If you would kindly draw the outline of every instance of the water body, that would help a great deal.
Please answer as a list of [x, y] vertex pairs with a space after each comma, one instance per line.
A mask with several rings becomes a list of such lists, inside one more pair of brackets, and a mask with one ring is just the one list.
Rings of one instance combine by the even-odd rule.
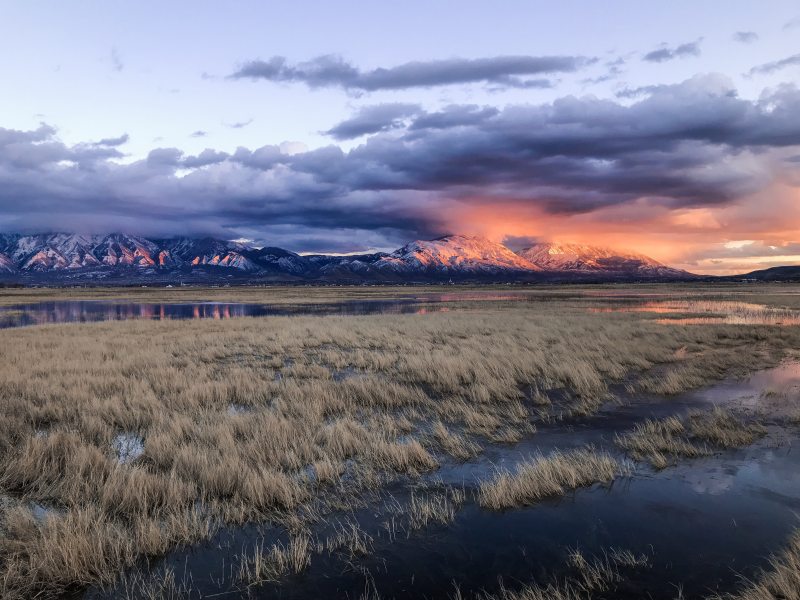
[[134, 320], [148, 320], [225, 319], [247, 317], [310, 315], [415, 314], [447, 309], [443, 300], [438, 301], [442, 306], [422, 306], [423, 302], [412, 298], [394, 300], [352, 301], [337, 303], [290, 305], [277, 305], [245, 303], [204, 302], [186, 303], [161, 303], [82, 301], [57, 301], [18, 305], [0, 308], [0, 328], [47, 324]]
[[[526, 302], [557, 301], [553, 298], [522, 292], [452, 292], [402, 296], [389, 299], [363, 300], [309, 304], [275, 304], [220, 302], [154, 303], [142, 302], [69, 300], [22, 304], [0, 308], [0, 328], [16, 327], [43, 324], [129, 320], [134, 319], [156, 320], [175, 319], [223, 319], [249, 317], [306, 315], [343, 315], [418, 314], [466, 309], [463, 303]], [[652, 300], [652, 294], [626, 294], [623, 299], [613, 290], [606, 293], [594, 293], [578, 296], [588, 300], [611, 300], [612, 305], [604, 307], [588, 307], [587, 312], [634, 312], [664, 315], [658, 322], [666, 324], [679, 324], [800, 325], [800, 311], [770, 307], [742, 302], [686, 301], [668, 299]]]
[[[632, 477], [618, 480], [610, 487], [596, 486], [532, 506], [503, 511], [484, 511], [471, 498], [481, 481], [491, 477], [498, 466], [509, 467], [533, 454], [592, 444], [616, 453], [612, 437], [644, 419], [730, 403], [758, 410], [776, 397], [799, 397], [800, 363], [788, 362], [741, 380], [731, 380], [670, 399], [656, 396], [629, 396], [622, 405], [609, 405], [593, 417], [541, 426], [537, 433], [517, 444], [488, 446], [481, 455], [463, 464], [447, 460], [433, 476], [444, 483], [465, 487], [468, 499], [449, 526], [438, 525], [394, 539], [381, 524], [386, 520], [379, 502], [349, 514], [330, 518], [355, 518], [375, 541], [373, 553], [357, 559], [316, 553], [308, 570], [277, 583], [238, 592], [230, 581], [231, 565], [243, 548], [248, 550], [264, 536], [268, 545], [277, 539], [286, 540], [285, 532], [249, 526], [224, 530], [207, 543], [171, 552], [158, 566], [190, 575], [198, 598], [223, 593], [225, 598], [360, 598], [365, 591], [375, 590], [384, 599], [452, 598], [456, 583], [467, 598], [479, 590], [497, 591], [499, 577], [511, 589], [536, 581], [547, 582], [553, 575], [565, 575], [568, 553], [577, 547], [588, 557], [615, 548], [647, 554], [653, 566], [624, 572], [629, 580], [607, 598], [673, 600], [681, 589], [684, 598], [707, 598], [711, 593], [733, 591], [767, 565], [768, 555], [781, 549], [793, 529], [800, 526], [800, 454], [792, 450], [800, 438], [797, 430], [770, 421], [768, 436], [752, 446], [696, 460], [683, 460], [676, 466], [657, 472], [641, 463]], [[408, 501], [409, 489], [399, 482], [388, 491], [400, 501]], [[85, 598], [112, 597], [89, 592]]]

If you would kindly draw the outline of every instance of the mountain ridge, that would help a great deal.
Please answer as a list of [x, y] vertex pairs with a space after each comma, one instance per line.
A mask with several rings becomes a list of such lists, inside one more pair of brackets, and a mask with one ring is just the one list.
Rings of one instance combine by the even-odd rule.
[[26, 235], [0, 233], [0, 275], [4, 280], [81, 282], [104, 280], [166, 280], [170, 278], [213, 280], [315, 281], [328, 282], [415, 282], [461, 280], [489, 281], [590, 280], [630, 280], [693, 279], [694, 275], [662, 264], [644, 255], [576, 244], [539, 243], [515, 253], [502, 244], [479, 237], [453, 234], [430, 240], [415, 240], [390, 253], [380, 252], [352, 255], [300, 254], [281, 248], [268, 246], [260, 248], [210, 237], [182, 237], [150, 238], [122, 233], [99, 234], [45, 233]]

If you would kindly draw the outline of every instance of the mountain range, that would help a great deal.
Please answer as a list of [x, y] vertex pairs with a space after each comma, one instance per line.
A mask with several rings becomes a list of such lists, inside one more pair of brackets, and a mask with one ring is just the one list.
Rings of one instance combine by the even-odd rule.
[[357, 283], [361, 282], [528, 281], [580, 280], [585, 281], [686, 280], [696, 277], [690, 273], [669, 267], [643, 255], [578, 244], [539, 243], [515, 252], [501, 244], [478, 237], [450, 235], [435, 239], [414, 241], [390, 253], [380, 252], [356, 255], [302, 255], [276, 247], [254, 247], [242, 243], [210, 238], [179, 237], [158, 239], [125, 234], [89, 235], [66, 233], [51, 233], [38, 235], [0, 234], [0, 281], [19, 283], [94, 283], [185, 282], [302, 282]]

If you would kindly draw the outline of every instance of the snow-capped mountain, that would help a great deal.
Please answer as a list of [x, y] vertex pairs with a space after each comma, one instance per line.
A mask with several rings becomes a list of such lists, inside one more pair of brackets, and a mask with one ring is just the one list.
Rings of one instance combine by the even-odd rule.
[[258, 265], [246, 255], [253, 250], [238, 242], [230, 242], [207, 237], [198, 239], [190, 238], [175, 238], [164, 240], [156, 240], [156, 244], [160, 247], [165, 256], [177, 264], [187, 264], [193, 266], [201, 265], [227, 267], [253, 272], [258, 271]]
[[216, 280], [259, 281], [381, 282], [468, 281], [518, 281], [586, 279], [687, 279], [690, 274], [666, 266], [645, 256], [571, 244], [537, 244], [517, 254], [498, 243], [478, 237], [451, 235], [432, 240], [416, 240], [393, 252], [352, 255], [302, 255], [276, 247], [255, 248], [241, 243], [210, 238], [179, 237], [163, 239], [152, 239], [120, 233], [97, 235], [54, 233], [33, 235], [0, 234], [0, 275], [4, 281], [107, 281], [188, 280], [211, 282]]
[[655, 277], [668, 277], [689, 276], [686, 272], [671, 268], [649, 257], [636, 253], [586, 245], [576, 244], [538, 243], [519, 252], [518, 254], [542, 270], [552, 272], [566, 272], [592, 274], [624, 274], [632, 276]]
[[473, 273], [496, 274], [506, 272], [533, 272], [541, 269], [502, 245], [482, 238], [459, 235], [449, 235], [444, 237], [428, 241], [415, 241], [379, 259], [374, 263], [374, 267], [399, 272], [435, 272], [444, 274], [459, 273]]

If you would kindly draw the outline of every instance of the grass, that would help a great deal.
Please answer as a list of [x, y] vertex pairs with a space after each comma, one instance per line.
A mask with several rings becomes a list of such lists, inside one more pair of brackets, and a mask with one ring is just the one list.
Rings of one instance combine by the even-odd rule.
[[309, 537], [305, 536], [292, 538], [287, 544], [277, 543], [267, 549], [262, 545], [256, 547], [252, 554], [244, 556], [241, 561], [238, 576], [239, 580], [249, 586], [269, 581], [278, 581], [288, 574], [298, 574], [310, 565], [312, 543]]
[[[534, 422], [543, 414], [591, 412], [610, 398], [609, 384], [624, 381], [634, 388], [678, 392], [722, 377], [776, 364], [792, 348], [800, 347], [800, 332], [794, 328], [718, 325], [698, 327], [663, 326], [634, 314], [590, 314], [578, 289], [542, 288], [531, 292], [541, 302], [472, 304], [469, 312], [345, 317], [283, 317], [218, 321], [135, 321], [36, 327], [0, 330], [0, 498], [14, 498], [0, 503], [0, 596], [13, 600], [31, 597], [54, 598], [68, 590], [96, 584], [109, 585], [141, 559], [210, 537], [221, 526], [257, 521], [296, 531], [335, 508], [345, 508], [354, 496], [392, 481], [412, 482], [449, 461], [464, 461], [493, 443], [512, 443], [535, 432]], [[615, 476], [620, 466], [601, 453], [534, 460], [531, 473], [501, 474], [497, 487], [480, 491], [488, 505], [511, 506]], [[321, 290], [260, 288], [240, 290], [191, 290], [199, 298], [295, 302], [404, 293], [410, 289]], [[456, 502], [419, 497], [410, 512], [417, 523], [446, 522]], [[5, 290], [1, 302], [12, 305], [25, 295], [50, 300], [64, 291]], [[130, 298], [186, 299], [182, 291], [124, 290]], [[111, 290], [68, 291], [72, 297], [120, 294]], [[46, 519], [36, 519], [30, 501], [52, 509]], [[119, 440], [133, 440], [136, 451], [121, 458]], [[564, 390], [566, 401], [549, 403], [548, 390]], [[333, 378], [348, 369], [358, 377]]]
[[723, 596], [716, 596], [711, 600], [800, 600], [800, 530], [795, 530], [791, 536], [788, 545], [781, 553], [771, 558], [769, 568], [765, 570], [753, 581], [746, 583], [744, 589], [737, 593]]
[[708, 411], [693, 411], [683, 418], [671, 417], [659, 420], [648, 420], [635, 426], [633, 430], [627, 433], [615, 436], [615, 444], [627, 451], [635, 460], [648, 461], [655, 469], [663, 469], [675, 463], [679, 457], [695, 458], [712, 454], [715, 449], [726, 449], [747, 446], [767, 433], [764, 426], [737, 416], [732, 410], [718, 407]]
[[592, 448], [587, 448], [566, 452], [554, 452], [547, 456], [537, 455], [521, 463], [514, 472], [501, 469], [493, 480], [481, 484], [479, 492], [479, 503], [484, 507], [497, 510], [532, 504], [549, 497], [560, 496], [571, 490], [599, 483], [608, 483], [618, 476], [630, 474], [629, 468], [607, 453], [597, 451]]
[[[598, 557], [587, 558], [578, 550], [571, 551], [566, 566], [572, 569], [570, 575], [561, 580], [555, 580], [545, 584], [534, 584], [515, 589], [508, 588], [501, 582], [500, 590], [495, 593], [483, 593], [475, 596], [476, 600], [591, 600], [595, 598], [613, 597], [604, 594], [614, 591], [617, 584], [625, 580], [624, 571], [647, 568], [650, 564], [649, 556], [637, 555], [629, 551], [613, 549]], [[451, 600], [465, 600], [465, 596], [457, 589]]]

